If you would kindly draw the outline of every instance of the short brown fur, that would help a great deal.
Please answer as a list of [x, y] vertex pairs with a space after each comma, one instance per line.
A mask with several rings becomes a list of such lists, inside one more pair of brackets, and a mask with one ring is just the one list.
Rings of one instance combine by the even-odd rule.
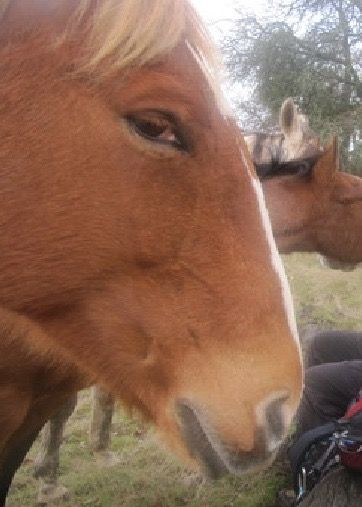
[[247, 143], [262, 182], [274, 235], [280, 252], [285, 253], [296, 251], [318, 252], [327, 257], [333, 265], [358, 263], [362, 261], [362, 181], [359, 177], [340, 171], [340, 161], [337, 137], [325, 148], [320, 143], [319, 137], [310, 129], [307, 116], [298, 112], [293, 100], [289, 98], [282, 103], [280, 114], [280, 134], [256, 134], [252, 136], [246, 136]]
[[[122, 8], [130, 8], [130, 0], [82, 1], [82, 14], [76, 31], [69, 17], [77, 0], [58, 0], [51, 4], [41, 0], [9, 1], [0, 24], [0, 250], [1, 254], [0, 299], [3, 326], [0, 369], [7, 378], [3, 396], [8, 398], [7, 412], [10, 416], [6, 426], [1, 427], [0, 496], [4, 499], [13, 473], [37, 431], [67, 395], [95, 380], [156, 423], [173, 447], [193, 463], [218, 474], [224, 468], [241, 473], [247, 470], [248, 455], [256, 468], [271, 459], [277, 441], [282, 439], [298, 402], [302, 381], [299, 351], [290, 300], [281, 269], [275, 269], [277, 259], [261, 197], [255, 192], [258, 184], [245, 146], [233, 121], [222, 113], [216, 81], [208, 74], [213, 52], [201, 25], [187, 1], [154, 0], [156, 19], [169, 19], [162, 9], [169, 9], [178, 27], [177, 13], [184, 16], [179, 34], [172, 47], [158, 47], [157, 37], [147, 38], [136, 18], [133, 32], [141, 48], [126, 67], [120, 64], [117, 41], [94, 38], [112, 50], [89, 54], [88, 21], [98, 22], [96, 6], [111, 6], [114, 19], [122, 19]], [[183, 430], [194, 423], [180, 417], [177, 407], [186, 405], [203, 424], [204, 436], [210, 434], [213, 455], [195, 455]], [[277, 406], [281, 427], [276, 440], [265, 414], [269, 402]], [[151, 117], [151, 138], [143, 136], [133, 118]], [[147, 52], [142, 50], [142, 39], [157, 46]], [[166, 126], [159, 136], [152, 137], [160, 123]], [[23, 376], [12, 377], [19, 366]], [[142, 0], [133, 3], [141, 9]], [[174, 10], [181, 3], [185, 10]], [[159, 38], [165, 37], [160, 25]]]
[[335, 138], [308, 173], [273, 177], [262, 182], [269, 214], [272, 222], [273, 233], [280, 251], [286, 253], [297, 251], [318, 252], [330, 259], [344, 263], [362, 263], [362, 178], [339, 171], [338, 140]]

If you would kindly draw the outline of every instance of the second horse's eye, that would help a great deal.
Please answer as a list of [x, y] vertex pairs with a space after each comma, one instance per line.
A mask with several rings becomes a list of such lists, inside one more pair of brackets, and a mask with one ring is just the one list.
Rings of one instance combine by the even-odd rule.
[[140, 136], [150, 141], [166, 145], [181, 150], [187, 149], [178, 128], [173, 119], [160, 112], [146, 111], [148, 112], [143, 112], [127, 115], [126, 119], [130, 127]]

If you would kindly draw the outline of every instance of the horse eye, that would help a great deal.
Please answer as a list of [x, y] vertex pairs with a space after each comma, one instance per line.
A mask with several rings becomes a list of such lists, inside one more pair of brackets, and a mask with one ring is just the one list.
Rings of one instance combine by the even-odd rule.
[[140, 136], [148, 140], [159, 144], [168, 145], [181, 151], [186, 151], [187, 148], [179, 128], [171, 116], [161, 113], [152, 111], [132, 114], [126, 116], [126, 120], [133, 131]]

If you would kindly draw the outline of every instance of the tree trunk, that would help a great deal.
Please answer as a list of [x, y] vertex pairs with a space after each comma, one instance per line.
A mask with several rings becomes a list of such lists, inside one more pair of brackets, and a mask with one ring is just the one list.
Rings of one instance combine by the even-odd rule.
[[362, 474], [351, 472], [343, 468], [332, 471], [328, 474], [297, 507], [361, 507], [362, 503]]

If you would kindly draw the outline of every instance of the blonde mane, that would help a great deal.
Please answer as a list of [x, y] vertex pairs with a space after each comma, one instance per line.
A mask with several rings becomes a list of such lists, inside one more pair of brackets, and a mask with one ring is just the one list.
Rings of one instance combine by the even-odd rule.
[[[104, 0], [97, 3], [91, 14], [89, 26], [88, 39], [89, 43], [88, 52], [89, 58], [87, 63], [90, 68], [97, 67], [102, 60], [110, 58], [118, 70], [130, 66], [142, 66], [163, 56], [172, 50], [184, 38], [213, 68], [217, 62], [216, 51], [204, 25], [188, 0]], [[91, 0], [80, 0], [79, 9], [75, 19], [81, 19], [88, 13]]]
[[[129, 67], [140, 67], [164, 57], [182, 41], [187, 44], [207, 75], [209, 81], [215, 85], [215, 80], [218, 80], [220, 61], [219, 55], [204, 24], [191, 4], [189, 0], [78, 0], [78, 5], [68, 21], [65, 29], [60, 38], [61, 42], [79, 36], [80, 30], [84, 34], [83, 55], [79, 65], [81, 71], [96, 73], [102, 68], [102, 73], [125, 69]], [[7, 9], [18, 0], [0, 0], [0, 23]], [[57, 4], [65, 4], [70, 0], [51, 0]], [[35, 6], [39, 3], [44, 0], [33, 0]], [[46, 9], [43, 4], [42, 9]]]

